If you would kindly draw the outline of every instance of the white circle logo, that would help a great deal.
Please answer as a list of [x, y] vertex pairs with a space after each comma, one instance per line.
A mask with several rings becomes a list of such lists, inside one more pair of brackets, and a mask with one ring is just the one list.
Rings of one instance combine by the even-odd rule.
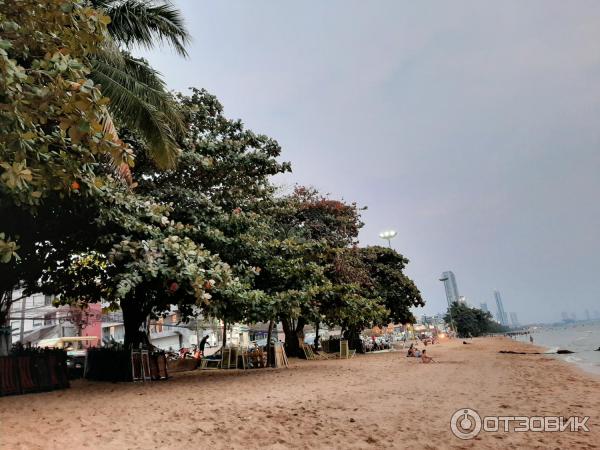
[[464, 440], [472, 439], [478, 435], [482, 427], [482, 423], [481, 418], [477, 412], [468, 408], [464, 408], [456, 411], [453, 415], [450, 423], [453, 434], [457, 437]]

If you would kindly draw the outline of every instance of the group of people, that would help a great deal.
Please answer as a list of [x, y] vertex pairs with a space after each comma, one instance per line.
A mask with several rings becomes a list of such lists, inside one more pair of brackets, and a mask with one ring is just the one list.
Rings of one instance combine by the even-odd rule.
[[420, 350], [412, 344], [411, 344], [409, 348], [406, 356], [411, 357], [420, 358], [422, 363], [423, 363], [437, 362], [432, 358], [426, 354], [426, 349], [422, 350], [423, 351]]

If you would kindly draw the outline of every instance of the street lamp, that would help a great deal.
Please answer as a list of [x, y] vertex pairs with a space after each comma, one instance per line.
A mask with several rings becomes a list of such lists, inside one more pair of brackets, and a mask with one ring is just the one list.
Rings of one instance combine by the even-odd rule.
[[380, 233], [379, 232], [379, 237], [383, 239], [388, 241], [388, 245], [390, 249], [391, 247], [391, 239], [393, 239], [397, 234], [397, 232], [393, 230], [387, 230]]
[[[379, 232], [379, 237], [383, 239], [388, 241], [388, 245], [391, 250], [391, 244], [391, 239], [393, 239], [397, 234], [397, 232], [393, 230], [386, 230], [380, 233]], [[390, 351], [394, 350], [393, 343], [393, 336], [390, 342]], [[388, 333], [388, 329], [386, 326], [386, 336]], [[389, 335], [388, 338], [389, 340]]]

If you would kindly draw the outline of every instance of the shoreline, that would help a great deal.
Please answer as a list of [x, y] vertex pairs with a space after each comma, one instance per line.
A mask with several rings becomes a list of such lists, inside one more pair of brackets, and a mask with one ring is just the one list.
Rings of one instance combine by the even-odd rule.
[[[309, 361], [290, 359], [290, 369], [261, 369], [245, 371], [196, 371], [177, 374], [167, 382], [118, 384], [76, 381], [70, 390], [0, 398], [0, 448], [21, 449], [50, 449], [69, 448], [110, 449], [263, 448], [276, 449], [299, 448], [423, 448], [432, 450], [440, 448], [593, 448], [600, 439], [600, 379], [572, 365], [546, 355], [521, 355], [499, 354], [499, 350], [530, 351], [531, 345], [504, 338], [474, 338], [465, 346], [460, 338], [427, 347], [427, 352], [439, 363], [423, 364], [401, 351], [358, 356], [348, 360]], [[473, 440], [463, 441], [451, 434], [450, 418], [460, 408], [471, 408], [484, 416], [589, 416], [589, 432], [512, 432], [482, 433]]]
[[[515, 339], [512, 341], [535, 347], [538, 349], [543, 349], [542, 353], [549, 356], [558, 361], [560, 361], [570, 366], [576, 367], [583, 372], [596, 378], [600, 379], [600, 367], [593, 360], [585, 359], [581, 359], [574, 355], [586, 352], [592, 352], [598, 350], [574, 350], [567, 345], [542, 345], [535, 342], [531, 343], [526, 341], [522, 341]], [[559, 354], [555, 352], [558, 350], [569, 350], [574, 352], [571, 354]], [[569, 358], [575, 358], [570, 361]]]

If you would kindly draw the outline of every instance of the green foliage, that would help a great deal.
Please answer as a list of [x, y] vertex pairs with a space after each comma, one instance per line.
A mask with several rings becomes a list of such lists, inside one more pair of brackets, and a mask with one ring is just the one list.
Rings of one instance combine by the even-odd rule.
[[470, 307], [463, 303], [454, 302], [449, 308], [444, 320], [449, 324], [453, 324], [457, 332], [460, 337], [476, 337], [485, 334], [505, 331], [505, 328], [493, 321], [491, 314], [480, 309]]
[[119, 43], [128, 47], [134, 45], [143, 46], [150, 49], [158, 43], [166, 43], [170, 45], [182, 56], [187, 56], [186, 46], [190, 39], [180, 12], [167, 1], [139, 0], [90, 0], [94, 7], [102, 10], [112, 19], [109, 25], [109, 31], [112, 37]]
[[281, 146], [273, 139], [246, 129], [240, 120], [228, 120], [218, 99], [203, 90], [194, 89], [190, 96], [170, 96], [158, 73], [143, 60], [134, 58], [121, 48], [167, 42], [183, 55], [188, 36], [178, 11], [167, 3], [141, 0], [91, 0], [92, 7], [82, 0], [0, 0], [0, 216], [4, 217], [0, 231], [0, 296], [21, 283], [28, 292], [41, 290], [58, 296], [58, 303], [83, 305], [103, 301], [123, 310], [128, 342], [136, 344], [147, 317], [157, 317], [177, 306], [184, 320], [200, 312], [230, 322], [283, 321], [287, 332], [301, 333], [304, 323], [324, 321], [351, 331], [389, 321], [411, 321], [410, 307], [424, 304], [416, 287], [402, 272], [408, 260], [395, 252], [378, 247], [356, 248], [361, 222], [358, 205], [325, 197], [313, 189], [299, 187], [290, 195], [279, 197], [269, 177], [289, 171], [290, 163], [280, 162]]
[[409, 260], [394, 250], [378, 246], [355, 249], [365, 267], [368, 274], [373, 295], [379, 297], [388, 312], [385, 323], [414, 323], [415, 319], [409, 308], [423, 306], [425, 305], [417, 285], [403, 272]]
[[130, 49], [137, 46], [152, 48], [158, 44], [169, 43], [179, 54], [186, 55], [185, 46], [190, 39], [180, 13], [176, 8], [167, 2], [143, 0], [92, 0], [92, 5], [111, 19], [108, 28], [109, 38], [93, 60], [91, 78], [102, 85], [102, 92], [112, 100], [108, 107], [120, 126], [126, 126], [138, 132], [145, 142], [147, 150], [158, 167], [163, 168], [171, 168], [175, 166], [179, 152], [177, 137], [183, 134], [182, 114], [157, 71], [150, 67], [147, 61], [133, 57], [122, 48]]
[[34, 0], [16, 0], [10, 2], [0, 1], [0, 27], [2, 34], [0, 54], [0, 194], [16, 204], [34, 208], [48, 195], [56, 193], [63, 196], [93, 193], [103, 181], [95, 170], [102, 155], [109, 155], [114, 161], [132, 163], [131, 151], [120, 142], [105, 134], [103, 126], [108, 100], [88, 76], [90, 71], [90, 57], [103, 42], [109, 18], [86, 6], [84, 1]]
[[[11, 210], [11, 216], [17, 215], [20, 209], [36, 215], [42, 202], [69, 201], [73, 198], [92, 197], [98, 195], [103, 186], [112, 181], [112, 172], [102, 169], [108, 157], [117, 164], [133, 162], [131, 150], [105, 129], [108, 100], [89, 77], [92, 56], [105, 40], [106, 26], [111, 20], [90, 7], [83, 1], [37, 0], [2, 1], [0, 3], [0, 28], [2, 35], [0, 42], [0, 210]], [[0, 231], [4, 233], [0, 247], [0, 260], [3, 264], [19, 262], [14, 258], [32, 242], [24, 242], [23, 234], [29, 230], [22, 225], [9, 231], [3, 221]]]

